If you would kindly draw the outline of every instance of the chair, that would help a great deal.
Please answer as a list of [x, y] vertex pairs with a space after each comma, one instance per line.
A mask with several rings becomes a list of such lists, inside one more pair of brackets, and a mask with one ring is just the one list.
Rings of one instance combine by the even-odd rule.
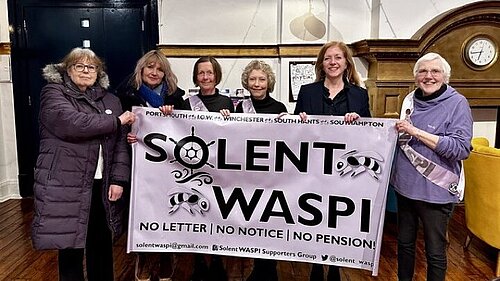
[[[472, 239], [471, 234], [493, 247], [500, 250], [500, 151], [500, 150], [489, 146], [488, 139], [481, 137], [472, 139], [473, 149], [468, 159], [464, 161], [464, 168], [466, 181], [464, 202], [465, 206], [465, 212], [466, 226], [469, 231], [465, 243], [466, 250]], [[496, 277], [500, 277], [500, 251], [497, 253]]]

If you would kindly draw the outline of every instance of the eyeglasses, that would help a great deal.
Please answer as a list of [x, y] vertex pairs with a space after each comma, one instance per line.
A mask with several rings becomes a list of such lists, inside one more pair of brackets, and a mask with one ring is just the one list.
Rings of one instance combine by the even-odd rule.
[[98, 68], [98, 67], [94, 65], [90, 65], [78, 63], [73, 65], [74, 69], [79, 72], [83, 72], [86, 67], [89, 73], [95, 73]]
[[443, 73], [441, 70], [437, 69], [432, 69], [430, 70], [426, 69], [421, 69], [417, 71], [417, 75], [421, 77], [425, 77], [429, 74], [431, 74], [432, 77], [435, 77]]
[[198, 71], [197, 76], [202, 77], [206, 76], [209, 77], [213, 77], [215, 74], [213, 72], [209, 71], [207, 72], [199, 72]]

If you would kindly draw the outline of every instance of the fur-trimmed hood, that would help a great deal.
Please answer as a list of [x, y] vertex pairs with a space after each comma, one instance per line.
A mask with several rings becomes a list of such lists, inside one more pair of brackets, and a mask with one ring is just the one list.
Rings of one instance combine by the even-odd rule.
[[[64, 77], [66, 74], [66, 70], [61, 63], [57, 64], [50, 64], [45, 66], [42, 70], [42, 74], [44, 78], [47, 82], [51, 83], [64, 84]], [[105, 89], [108, 89], [109, 85], [109, 77], [103, 70], [98, 70], [96, 84]]]

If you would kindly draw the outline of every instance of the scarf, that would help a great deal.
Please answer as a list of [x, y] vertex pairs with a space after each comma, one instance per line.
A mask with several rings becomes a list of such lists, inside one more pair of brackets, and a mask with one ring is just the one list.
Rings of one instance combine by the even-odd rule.
[[164, 99], [168, 89], [168, 85], [164, 82], [161, 84], [153, 90], [143, 84], [140, 87], [138, 92], [141, 97], [152, 107], [156, 108], [161, 106], [164, 102]]

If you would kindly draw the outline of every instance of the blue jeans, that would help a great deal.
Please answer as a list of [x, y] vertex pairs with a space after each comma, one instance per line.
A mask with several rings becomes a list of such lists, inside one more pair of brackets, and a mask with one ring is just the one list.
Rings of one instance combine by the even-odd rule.
[[422, 223], [423, 227], [425, 247], [425, 251], [427, 262], [427, 281], [445, 281], [447, 265], [447, 256], [446, 252], [447, 242], [446, 236], [448, 224], [454, 207], [454, 203], [438, 204], [409, 199], [397, 193], [398, 211], [398, 280], [403, 281], [412, 280], [414, 274], [416, 241], [419, 224], [419, 218]]

